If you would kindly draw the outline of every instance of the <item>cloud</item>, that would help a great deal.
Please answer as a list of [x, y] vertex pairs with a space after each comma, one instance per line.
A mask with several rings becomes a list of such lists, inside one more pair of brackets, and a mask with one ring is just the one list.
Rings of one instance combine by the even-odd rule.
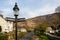
[[[40, 1], [40, 0], [37, 0], [37, 1], [36, 0], [30, 0], [28, 1], [26, 0], [26, 1], [21, 1], [22, 4], [21, 4], [22, 6], [18, 5], [20, 7], [20, 14], [19, 14], [19, 17], [32, 18], [32, 17], [36, 17], [36, 16], [42, 16], [42, 15], [52, 14], [53, 12], [55, 12], [55, 8], [60, 4], [60, 0], [57, 1], [57, 0], [51, 0], [51, 2], [47, 2], [50, 1], [48, 0], [48, 1], [47, 0], [46, 1], [44, 0], [43, 1], [42, 0]], [[3, 12], [2, 14], [6, 17], [6, 16], [13, 17], [13, 13], [12, 13], [13, 11], [9, 8], [8, 7], [11, 7], [11, 4], [13, 6], [15, 5], [15, 2], [18, 2], [18, 4], [20, 4], [20, 2], [18, 2], [18, 0], [8, 0], [8, 1], [6, 1], [7, 3], [5, 4], [10, 5], [8, 7], [6, 7], [2, 10]], [[30, 2], [30, 5], [29, 5], [29, 2]], [[23, 5], [23, 3], [26, 3]], [[19, 0], [20, 1], [20, 0]], [[27, 2], [26, 1], [27, 1]], [[33, 9], [33, 10], [32, 10]]]
[[0, 9], [0, 13], [4, 13], [1, 11]]
[[11, 9], [9, 8], [4, 9], [2, 10], [1, 8], [2, 13], [4, 17], [13, 17], [13, 14]]
[[16, 1], [17, 3], [17, 0], [16, 0], [9, 0], [7, 1], [9, 5], [14, 5]]
[[34, 0], [29, 0], [30, 2], [34, 2]]
[[55, 2], [59, 2], [60, 4], [60, 0], [54, 0]]
[[[51, 13], [55, 12], [55, 10], [56, 6], [51, 6], [48, 4], [44, 5], [43, 7], [32, 10], [32, 9], [28, 7], [20, 8], [20, 13], [19, 11], [20, 15], [19, 13], [19, 18], [22, 17], [28, 18], [32, 18], [38, 16], [46, 15], [49, 14], [53, 14]], [[2, 15], [3, 13], [4, 17], [8, 16], [9, 17], [14, 17], [13, 11], [9, 8], [6, 8], [1, 11], [3, 11]]]
[[[41, 8], [37, 9], [39, 8], [32, 10], [32, 9], [27, 7], [23, 8], [22, 8], [21, 12], [23, 16], [24, 14], [26, 18], [32, 18], [33, 17], [45, 15], [54, 13], [55, 11], [56, 6], [51, 6], [48, 4], [45, 5]], [[20, 15], [21, 15], [21, 14], [20, 13]]]
[[20, 11], [21, 14], [19, 15], [27, 18], [35, 17], [36, 15], [33, 9], [33, 12], [30, 8], [26, 7], [24, 8]]
[[39, 15], [43, 15], [52, 14], [54, 11], [55, 13], [55, 10], [56, 6], [52, 6], [48, 4], [46, 5], [41, 8], [39, 9], [41, 10], [37, 10], [42, 14]]

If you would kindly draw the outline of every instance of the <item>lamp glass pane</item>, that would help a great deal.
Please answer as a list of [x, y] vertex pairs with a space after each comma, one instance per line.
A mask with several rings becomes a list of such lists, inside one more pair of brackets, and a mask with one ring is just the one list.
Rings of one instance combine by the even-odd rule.
[[19, 15], [19, 11], [17, 9], [14, 11], [14, 15]]

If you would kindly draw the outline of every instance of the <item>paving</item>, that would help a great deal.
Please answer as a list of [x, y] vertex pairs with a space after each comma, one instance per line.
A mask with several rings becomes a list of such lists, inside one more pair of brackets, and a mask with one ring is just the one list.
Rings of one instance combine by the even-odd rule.
[[50, 40], [60, 40], [60, 37], [58, 36], [53, 35], [49, 33], [46, 33]]
[[[34, 34], [34, 32], [31, 32], [25, 35], [20, 39], [18, 40], [30, 40], [31, 38]], [[60, 37], [58, 36], [53, 35], [49, 33], [46, 33], [46, 34], [50, 40], [60, 40]]]
[[23, 36], [20, 40], [30, 40], [31, 38], [34, 34], [34, 32], [31, 32]]

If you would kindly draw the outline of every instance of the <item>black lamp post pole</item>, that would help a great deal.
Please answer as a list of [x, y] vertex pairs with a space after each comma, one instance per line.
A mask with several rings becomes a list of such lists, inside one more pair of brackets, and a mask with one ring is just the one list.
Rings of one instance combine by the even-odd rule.
[[14, 17], [15, 15], [15, 40], [17, 40], [17, 18], [18, 20], [17, 16], [18, 18], [18, 13], [19, 9], [17, 3], [15, 3], [15, 5], [13, 9], [14, 13], [15, 11]]
[[15, 15], [15, 39], [17, 40], [17, 16], [19, 15]]

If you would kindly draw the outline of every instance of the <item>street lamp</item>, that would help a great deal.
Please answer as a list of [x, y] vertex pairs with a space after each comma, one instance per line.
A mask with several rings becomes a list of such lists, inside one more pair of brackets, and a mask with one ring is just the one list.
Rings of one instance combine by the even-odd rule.
[[19, 10], [17, 3], [15, 3], [15, 5], [13, 9], [15, 18], [15, 40], [17, 40], [17, 18]]

